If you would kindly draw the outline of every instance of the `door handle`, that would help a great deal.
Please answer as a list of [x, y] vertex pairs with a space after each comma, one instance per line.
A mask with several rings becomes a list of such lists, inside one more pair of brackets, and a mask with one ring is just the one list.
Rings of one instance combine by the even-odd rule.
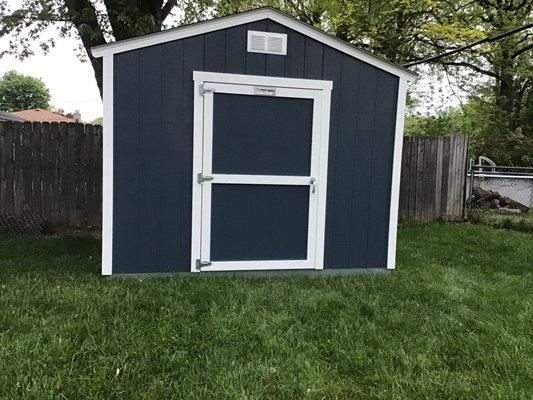
[[310, 180], [311, 193], [312, 192], [314, 194], [316, 190], [316, 178], [312, 177]]

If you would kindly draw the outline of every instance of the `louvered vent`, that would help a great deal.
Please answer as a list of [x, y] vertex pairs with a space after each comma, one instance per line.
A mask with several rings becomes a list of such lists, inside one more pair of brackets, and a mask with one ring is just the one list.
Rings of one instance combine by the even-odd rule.
[[247, 48], [248, 52], [282, 55], [286, 55], [287, 49], [287, 35], [283, 34], [270, 32], [248, 31], [248, 43]]
[[249, 40], [249, 51], [264, 52], [266, 49], [266, 39], [267, 39], [265, 35], [251, 33]]

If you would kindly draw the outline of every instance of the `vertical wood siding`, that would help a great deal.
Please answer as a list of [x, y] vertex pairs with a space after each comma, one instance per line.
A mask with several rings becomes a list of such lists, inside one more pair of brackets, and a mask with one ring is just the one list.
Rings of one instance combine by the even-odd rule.
[[[398, 78], [319, 43], [270, 20], [265, 20], [164, 44], [115, 55], [114, 71], [115, 109], [114, 241], [114, 273], [139, 272], [190, 271], [193, 104], [193, 87], [192, 74], [194, 70], [328, 80], [333, 80], [330, 131], [325, 253], [325, 268], [382, 267], [386, 266], [388, 225]], [[288, 48], [287, 57], [246, 52], [247, 30], [263, 30], [288, 34]]]

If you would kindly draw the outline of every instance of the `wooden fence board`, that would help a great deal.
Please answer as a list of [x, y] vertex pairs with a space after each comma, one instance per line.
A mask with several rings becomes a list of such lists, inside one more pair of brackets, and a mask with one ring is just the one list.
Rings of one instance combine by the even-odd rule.
[[6, 147], [5, 140], [5, 126], [2, 124], [0, 124], [0, 209], [5, 208], [5, 199], [6, 195], [5, 180], [5, 164], [4, 159], [5, 155], [2, 149]]
[[7, 124], [2, 124], [4, 128], [3, 131], [3, 136], [2, 149], [0, 149], [2, 153], [3, 174], [2, 178], [4, 190], [4, 200], [2, 208], [6, 213], [12, 214], [14, 211], [15, 196], [14, 189], [14, 169], [13, 146], [13, 123], [5, 123]]
[[453, 135], [446, 137], [404, 137], [403, 149], [399, 211], [399, 217], [422, 220], [432, 220], [444, 217], [455, 219], [464, 218], [464, 191], [466, 179], [466, 162], [468, 142], [468, 137], [463, 135]]
[[423, 218], [423, 185], [424, 160], [425, 143], [424, 138], [417, 137], [417, 157], [416, 184], [415, 188], [416, 192], [416, 204], [414, 218], [422, 220]]
[[60, 191], [59, 168], [59, 155], [60, 151], [59, 142], [59, 124], [55, 122], [50, 124], [50, 169], [51, 167], [50, 176], [50, 222], [53, 224], [59, 224], [61, 220], [60, 217]]
[[409, 164], [410, 154], [410, 144], [408, 141], [404, 141], [402, 145], [402, 160], [401, 175], [400, 194], [399, 217], [406, 219], [409, 207], [408, 203], [409, 199], [409, 169], [405, 166]]
[[409, 170], [409, 184], [410, 186], [408, 191], [409, 193], [409, 202], [408, 200], [409, 208], [407, 214], [409, 218], [413, 219], [416, 218], [416, 190], [417, 168], [417, 163], [418, 159], [417, 155], [418, 143], [417, 138], [410, 138], [409, 143], [410, 141], [410, 158], [406, 161], [408, 161], [407, 167]]
[[51, 189], [51, 159], [50, 144], [51, 146], [50, 129], [50, 123], [42, 123], [41, 128], [41, 160], [40, 167], [42, 206], [42, 214], [45, 219], [50, 219]]
[[33, 191], [32, 186], [32, 126], [31, 122], [24, 122], [24, 129], [23, 134], [21, 138], [22, 145], [23, 181], [23, 200], [22, 202], [24, 211], [31, 211], [33, 205], [32, 200]]
[[31, 170], [31, 186], [32, 192], [29, 201], [31, 205], [31, 211], [37, 214], [43, 215], [42, 204], [41, 170], [41, 161], [42, 157], [41, 148], [41, 141], [42, 131], [41, 133], [42, 123], [33, 123], [31, 127], [32, 131], [31, 144], [31, 163], [32, 161]]
[[14, 208], [13, 212], [17, 214], [23, 212], [24, 191], [23, 168], [23, 147], [22, 143], [23, 131], [24, 127], [23, 123], [17, 123], [13, 126], [17, 128], [13, 131], [14, 157], [14, 197], [15, 199], [14, 204]]

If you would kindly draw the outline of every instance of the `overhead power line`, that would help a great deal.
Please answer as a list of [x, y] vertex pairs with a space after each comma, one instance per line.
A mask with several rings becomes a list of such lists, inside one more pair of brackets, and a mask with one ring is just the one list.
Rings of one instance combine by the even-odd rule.
[[494, 42], [502, 39], [524, 30], [528, 29], [533, 28], [533, 23], [532, 23], [519, 27], [513, 29], [498, 35], [491, 37], [486, 38], [476, 41], [464, 46], [456, 48], [440, 54], [417, 61], [412, 62], [401, 65], [404, 67], [409, 67], [429, 62], [461, 52], [487, 42]]

